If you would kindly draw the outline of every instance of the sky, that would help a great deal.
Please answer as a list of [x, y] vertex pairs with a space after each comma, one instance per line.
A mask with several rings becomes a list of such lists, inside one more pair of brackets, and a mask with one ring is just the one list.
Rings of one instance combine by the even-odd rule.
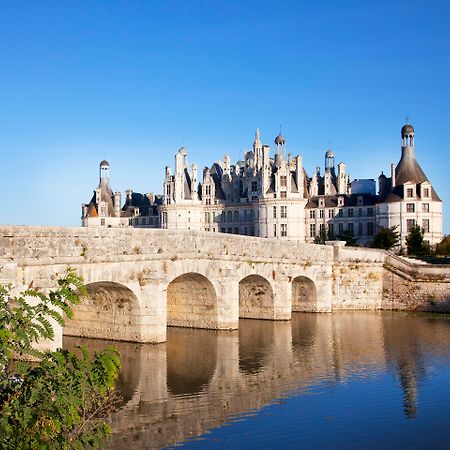
[[407, 115], [415, 128], [416, 157], [444, 203], [444, 233], [450, 233], [450, 186], [447, 154], [450, 141], [450, 5], [449, 1], [381, 0], [374, 2], [344, 0], [328, 1], [200, 0], [133, 1], [67, 0], [63, 1], [0, 1], [0, 128], [1, 200], [0, 223], [80, 226], [81, 203], [89, 201], [98, 182], [100, 160], [109, 160], [112, 190], [161, 193], [165, 166], [174, 164], [174, 155], [181, 146], [187, 147], [189, 163], [197, 163], [200, 169], [229, 154], [235, 163], [252, 144], [256, 127], [260, 129], [263, 143], [271, 145], [281, 126], [288, 152], [302, 155], [307, 173], [324, 164], [324, 152], [331, 146], [338, 162], [344, 161], [352, 178], [376, 178], [400, 160], [400, 131]]

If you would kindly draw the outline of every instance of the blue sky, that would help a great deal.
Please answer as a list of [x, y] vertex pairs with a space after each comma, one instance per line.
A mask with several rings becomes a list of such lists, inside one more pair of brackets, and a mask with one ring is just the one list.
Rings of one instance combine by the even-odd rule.
[[450, 233], [448, 150], [450, 139], [450, 2], [446, 1], [257, 1], [13, 1], [0, 1], [0, 147], [2, 208], [0, 223], [21, 224], [80, 225], [80, 204], [89, 200], [98, 181], [98, 162], [106, 157], [111, 165], [111, 183], [114, 190], [132, 189], [141, 192], [161, 192], [165, 164], [173, 164], [175, 151], [183, 144], [188, 150], [188, 159], [203, 168], [229, 152], [234, 162], [251, 146], [256, 126], [260, 128], [263, 142], [272, 144], [281, 123], [289, 152], [303, 155], [307, 172], [322, 164], [330, 140], [338, 162], [344, 160], [353, 178], [375, 178], [400, 158], [400, 129], [408, 115], [416, 130], [416, 156], [444, 202], [444, 232]]

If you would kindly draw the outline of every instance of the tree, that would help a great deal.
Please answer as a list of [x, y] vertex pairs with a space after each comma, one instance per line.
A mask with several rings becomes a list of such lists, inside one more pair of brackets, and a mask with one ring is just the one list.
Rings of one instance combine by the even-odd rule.
[[338, 236], [338, 239], [342, 241], [346, 241], [346, 246], [355, 246], [357, 243], [356, 239], [354, 237], [353, 231], [349, 230], [344, 230], [340, 232]]
[[436, 244], [435, 252], [437, 255], [450, 256], [450, 235], [446, 235], [448, 236], [444, 236], [444, 237], [440, 243]]
[[408, 234], [406, 238], [406, 242], [407, 250], [408, 255], [414, 255], [418, 256], [422, 255], [429, 254], [430, 250], [429, 245], [425, 244], [423, 239], [424, 235], [424, 230], [420, 226], [416, 225], [411, 227]]
[[336, 239], [335, 238], [334, 234], [329, 230], [328, 229], [328, 233], [323, 226], [319, 231], [319, 233], [315, 235], [314, 239], [314, 243], [317, 244], [325, 244], [327, 240], [328, 241]]
[[383, 227], [379, 227], [377, 233], [374, 237], [372, 243], [373, 247], [382, 249], [389, 250], [399, 245], [400, 239], [400, 235], [397, 230], [398, 226], [388, 227], [390, 228]]
[[[117, 350], [109, 348], [90, 357], [85, 347], [78, 347], [79, 354], [67, 350], [39, 351], [33, 346], [42, 339], [54, 339], [54, 333], [51, 318], [63, 326], [65, 315], [72, 317], [71, 306], [79, 302], [77, 292], [84, 292], [81, 278], [72, 270], [68, 270], [65, 276], [58, 281], [58, 288], [47, 295], [35, 290], [27, 290], [17, 297], [11, 297], [8, 289], [0, 288], [0, 390], [0, 448], [16, 449], [53, 449], [84, 448], [88, 446], [99, 447], [111, 431], [105, 420], [115, 401], [114, 385], [120, 366]], [[30, 363], [23, 360], [32, 356], [38, 362]], [[38, 304], [31, 305], [29, 299], [36, 299]]]

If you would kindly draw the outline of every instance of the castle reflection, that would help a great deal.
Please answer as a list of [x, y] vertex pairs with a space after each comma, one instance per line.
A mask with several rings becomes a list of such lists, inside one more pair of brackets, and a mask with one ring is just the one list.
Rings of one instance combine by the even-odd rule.
[[[346, 312], [330, 314], [309, 314], [295, 313], [291, 322], [280, 322], [253, 320], [241, 320], [239, 331], [227, 332], [173, 328], [168, 329], [167, 343], [157, 345], [113, 342], [120, 352], [123, 369], [118, 380], [118, 388], [123, 400], [113, 418], [113, 435], [108, 445], [110, 449], [137, 448], [159, 448], [180, 442], [224, 423], [228, 418], [261, 408], [277, 398], [324, 383], [336, 384], [355, 377], [368, 378], [387, 372], [397, 379], [398, 389], [402, 391], [404, 416], [411, 418], [420, 413], [418, 406], [421, 382], [427, 375], [427, 360], [449, 352], [450, 332], [450, 320], [394, 313]], [[69, 348], [82, 342], [94, 351], [107, 346], [106, 341], [66, 337], [63, 345]]]

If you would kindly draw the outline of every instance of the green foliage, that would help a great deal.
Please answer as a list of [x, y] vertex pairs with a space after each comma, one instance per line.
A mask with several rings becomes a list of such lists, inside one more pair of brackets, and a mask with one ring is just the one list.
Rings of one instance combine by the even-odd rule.
[[400, 239], [400, 235], [397, 230], [398, 226], [395, 226], [387, 228], [383, 227], [379, 227], [377, 233], [374, 237], [372, 243], [373, 247], [382, 249], [389, 250], [399, 245]]
[[345, 230], [338, 234], [338, 239], [342, 241], [346, 241], [346, 246], [356, 246], [357, 244], [357, 242], [352, 231], [350, 230]]
[[418, 256], [430, 254], [430, 247], [424, 242], [423, 238], [424, 234], [424, 230], [419, 226], [418, 225], [411, 227], [406, 238], [406, 242], [407, 250], [408, 255], [414, 255]]
[[322, 229], [320, 229], [318, 234], [315, 235], [314, 239], [314, 243], [317, 244], [325, 244], [327, 240], [328, 241], [336, 239], [335, 238], [334, 234], [330, 231], [326, 231], [323, 227]]
[[440, 243], [436, 244], [435, 251], [436, 255], [450, 256], [450, 235], [446, 235], [448, 236], [444, 236], [444, 237]]
[[[27, 290], [18, 297], [10, 298], [7, 288], [0, 289], [0, 364], [2, 371], [0, 378], [0, 447], [9, 449], [56, 449], [100, 447], [103, 439], [109, 435], [110, 431], [105, 419], [115, 403], [114, 384], [120, 365], [117, 352], [111, 347], [90, 357], [86, 349], [79, 346], [79, 355], [64, 349], [45, 353], [32, 347], [42, 339], [53, 339], [54, 331], [50, 321], [54, 320], [60, 324], [64, 324], [64, 315], [72, 316], [71, 306], [79, 302], [77, 292], [84, 292], [81, 278], [72, 270], [68, 270], [65, 277], [58, 281], [58, 289], [46, 295], [34, 290]], [[22, 359], [33, 357], [38, 362], [30, 364]]]

